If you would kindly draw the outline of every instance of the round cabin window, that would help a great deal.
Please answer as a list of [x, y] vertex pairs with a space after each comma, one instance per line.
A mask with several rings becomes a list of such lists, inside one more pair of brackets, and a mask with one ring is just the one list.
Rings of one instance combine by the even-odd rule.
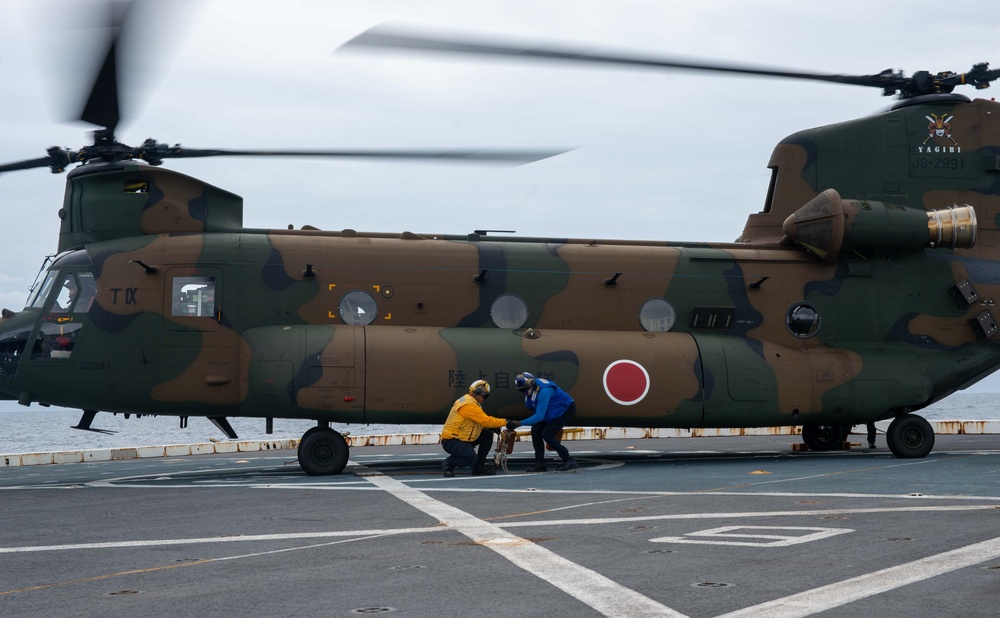
[[490, 315], [495, 327], [506, 329], [516, 329], [522, 327], [525, 323], [528, 316], [528, 312], [526, 304], [521, 298], [513, 294], [503, 294], [496, 299], [491, 306]]
[[821, 323], [821, 319], [817, 310], [809, 303], [801, 302], [793, 305], [788, 311], [786, 315], [786, 324], [790, 332], [797, 337], [806, 338], [815, 335], [819, 328]]
[[639, 314], [639, 318], [642, 328], [649, 332], [665, 332], [670, 331], [674, 324], [676, 317], [675, 310], [669, 302], [661, 298], [653, 298], [644, 303]]
[[363, 291], [357, 290], [350, 292], [344, 296], [339, 306], [339, 312], [341, 320], [346, 324], [351, 325], [366, 325], [371, 323], [375, 319], [377, 308], [375, 301], [370, 295]]

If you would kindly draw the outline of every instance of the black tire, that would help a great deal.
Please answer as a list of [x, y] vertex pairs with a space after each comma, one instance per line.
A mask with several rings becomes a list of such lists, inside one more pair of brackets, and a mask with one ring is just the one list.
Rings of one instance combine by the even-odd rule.
[[330, 427], [316, 426], [307, 430], [300, 439], [300, 444], [306, 437], [315, 432], [323, 429], [327, 429]]
[[315, 427], [307, 431], [303, 436], [298, 447], [297, 454], [300, 465], [307, 474], [315, 476], [332, 475], [339, 474], [346, 466], [349, 455], [349, 448], [344, 437], [332, 429]]
[[804, 442], [809, 446], [810, 450], [817, 451], [828, 451], [842, 448], [845, 433], [843, 426], [823, 425], [804, 425], [802, 431], [802, 437]]
[[911, 414], [907, 414], [895, 418], [891, 423], [886, 433], [886, 439], [888, 447], [895, 456], [901, 458], [921, 458], [930, 453], [934, 445], [935, 437], [932, 427], [923, 417]]

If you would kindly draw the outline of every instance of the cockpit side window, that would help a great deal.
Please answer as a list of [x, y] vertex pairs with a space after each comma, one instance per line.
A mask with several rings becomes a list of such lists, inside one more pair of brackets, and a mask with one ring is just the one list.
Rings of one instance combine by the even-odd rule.
[[79, 287], [79, 294], [72, 309], [73, 313], [87, 313], [97, 295], [97, 287], [95, 282], [93, 273], [87, 272], [76, 273]]
[[97, 292], [93, 274], [88, 272], [68, 273], [62, 282], [51, 310], [52, 313], [86, 313], [92, 304]]

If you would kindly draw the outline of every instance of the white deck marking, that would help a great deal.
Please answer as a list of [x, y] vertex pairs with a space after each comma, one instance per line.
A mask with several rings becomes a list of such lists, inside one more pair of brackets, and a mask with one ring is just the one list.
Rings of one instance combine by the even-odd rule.
[[839, 582], [802, 592], [779, 599], [722, 615], [716, 618], [798, 618], [821, 612], [949, 572], [984, 562], [1000, 556], [1000, 537], [993, 539]]
[[[851, 529], [841, 528], [760, 526], [751, 526], [735, 525], [688, 533], [680, 537], [664, 537], [652, 538], [649, 542], [721, 545], [752, 547], [782, 547], [820, 540], [841, 534], [855, 532]], [[811, 534], [776, 534], [780, 531], [811, 531]], [[770, 534], [743, 532], [762, 530], [770, 531]], [[733, 539], [760, 539], [753, 541], [738, 541]]]
[[658, 515], [633, 515], [622, 517], [526, 521], [522, 522], [507, 522], [503, 524], [505, 528], [520, 527], [587, 525], [621, 523], [630, 523], [640, 521], [726, 519], [766, 518], [784, 516], [796, 517], [801, 516], [815, 516], [915, 512], [946, 512], [992, 510], [997, 510], [997, 506], [993, 504], [983, 505], [934, 506], [906, 507], [884, 507], [786, 511], [769, 511], [693, 513]]
[[502, 527], [477, 518], [466, 512], [432, 498], [426, 494], [390, 477], [375, 473], [365, 477], [368, 481], [411, 506], [433, 517], [476, 542], [492, 550], [518, 566], [606, 616], [626, 618], [653, 617], [683, 617], [683, 615], [598, 573], [566, 559], [534, 543], [505, 531]]
[[12, 547], [0, 547], [0, 554], [90, 549], [107, 549], [198, 544], [250, 542], [265, 541], [312, 539], [344, 537], [379, 536], [434, 532], [440, 528], [406, 528], [320, 532], [255, 535], [239, 535], [222, 537], [163, 539], [75, 544]]

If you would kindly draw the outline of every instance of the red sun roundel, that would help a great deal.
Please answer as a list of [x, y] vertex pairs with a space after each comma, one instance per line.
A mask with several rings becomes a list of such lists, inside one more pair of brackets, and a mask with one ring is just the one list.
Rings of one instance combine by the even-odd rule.
[[650, 381], [648, 373], [642, 365], [630, 360], [617, 360], [609, 365], [604, 372], [603, 383], [606, 394], [615, 402], [621, 405], [632, 405], [641, 401], [648, 393]]

